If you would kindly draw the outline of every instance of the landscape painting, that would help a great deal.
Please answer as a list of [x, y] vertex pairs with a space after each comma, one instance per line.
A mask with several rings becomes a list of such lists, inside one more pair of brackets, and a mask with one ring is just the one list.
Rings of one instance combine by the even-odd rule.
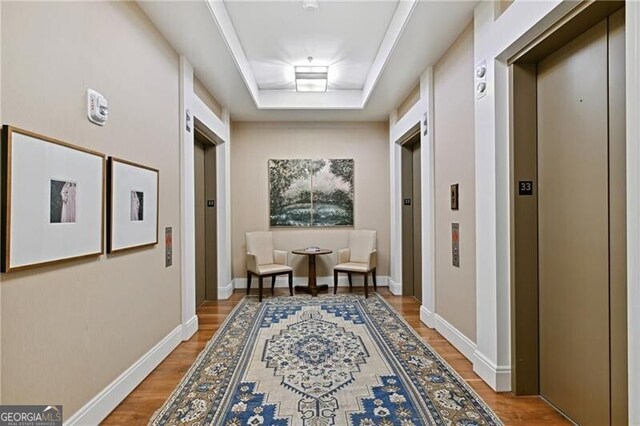
[[319, 160], [296, 159], [292, 160], [269, 160], [270, 213], [270, 227], [312, 227], [353, 226], [354, 222], [353, 206], [354, 200], [354, 159], [325, 159]]

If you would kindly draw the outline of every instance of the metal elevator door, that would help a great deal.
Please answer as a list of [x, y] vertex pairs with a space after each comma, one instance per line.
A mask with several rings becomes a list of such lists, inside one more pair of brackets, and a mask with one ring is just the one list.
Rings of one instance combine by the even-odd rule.
[[624, 254], [624, 198], [618, 195], [625, 182], [624, 139], [615, 136], [610, 124], [616, 125], [610, 116], [619, 100], [612, 97], [617, 85], [625, 82], [608, 78], [624, 66], [624, 59], [610, 53], [617, 49], [610, 35], [610, 19], [606, 19], [562, 47], [537, 64], [538, 170], [539, 343], [540, 394], [572, 420], [581, 425], [607, 425], [612, 423], [612, 393], [616, 387], [612, 359], [616, 343], [612, 339], [611, 309], [616, 305], [616, 291], [626, 279], [622, 271], [627, 263], [610, 256]]
[[421, 219], [421, 191], [420, 134], [418, 133], [402, 146], [402, 196], [403, 200], [402, 215], [402, 248], [403, 270], [403, 295], [413, 296], [420, 301], [422, 300], [422, 278]]
[[196, 306], [200, 306], [205, 300], [217, 300], [217, 255], [216, 180], [216, 147], [196, 129], [194, 148], [194, 176], [195, 226]]

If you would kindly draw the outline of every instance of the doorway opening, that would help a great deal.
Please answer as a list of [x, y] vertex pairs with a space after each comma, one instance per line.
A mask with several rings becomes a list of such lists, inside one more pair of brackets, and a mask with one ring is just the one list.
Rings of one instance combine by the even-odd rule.
[[401, 182], [402, 204], [402, 279], [403, 295], [412, 296], [422, 302], [422, 250], [421, 231], [422, 227], [421, 218], [421, 141], [419, 129], [401, 145]]
[[573, 422], [583, 425], [626, 425], [628, 421], [627, 345], [625, 87], [624, 2], [592, 2], [579, 7], [556, 28], [536, 40], [510, 61], [512, 168], [512, 224], [512, 341], [513, 391], [520, 395], [539, 394]]
[[196, 308], [208, 300], [217, 300], [217, 277], [218, 273], [217, 262], [217, 213], [216, 150], [216, 144], [205, 133], [196, 126], [194, 136], [194, 186], [195, 194], [194, 199], [195, 207], [195, 248]]

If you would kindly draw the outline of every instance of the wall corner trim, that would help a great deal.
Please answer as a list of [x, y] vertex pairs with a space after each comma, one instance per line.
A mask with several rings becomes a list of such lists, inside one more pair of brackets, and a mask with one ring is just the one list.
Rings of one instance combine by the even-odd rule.
[[232, 296], [234, 288], [234, 281], [231, 281], [229, 284], [223, 287], [218, 287], [218, 300], [226, 300], [230, 298]]
[[397, 283], [392, 280], [389, 276], [388, 285], [389, 289], [392, 294], [396, 296], [401, 296], [402, 294], [402, 283]]
[[198, 319], [197, 315], [194, 315], [186, 324], [182, 326], [182, 341], [186, 341], [190, 339], [198, 330], [199, 326]]
[[[184, 331], [182, 325], [178, 325], [166, 336], [118, 377], [68, 419], [64, 424], [68, 426], [98, 424], [130, 394], [173, 350], [180, 344]], [[197, 318], [195, 324], [197, 330]]]
[[428, 327], [432, 329], [436, 328], [435, 317], [434, 319], [435, 314], [429, 310], [426, 306], [422, 305], [421, 304], [420, 311], [420, 320]]
[[493, 363], [484, 355], [480, 351], [476, 350], [474, 354], [473, 368], [474, 372], [480, 376], [495, 392], [506, 392], [511, 391], [511, 366], [498, 366]]

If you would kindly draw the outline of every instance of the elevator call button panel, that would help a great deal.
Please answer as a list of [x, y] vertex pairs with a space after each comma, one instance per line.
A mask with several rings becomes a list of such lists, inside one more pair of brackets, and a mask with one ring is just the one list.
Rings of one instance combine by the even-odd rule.
[[165, 230], [165, 267], [168, 267], [172, 265], [173, 256], [172, 249], [172, 227], [166, 227]]
[[452, 265], [455, 267], [460, 267], [460, 257], [459, 234], [459, 223], [451, 223], [452, 256]]

